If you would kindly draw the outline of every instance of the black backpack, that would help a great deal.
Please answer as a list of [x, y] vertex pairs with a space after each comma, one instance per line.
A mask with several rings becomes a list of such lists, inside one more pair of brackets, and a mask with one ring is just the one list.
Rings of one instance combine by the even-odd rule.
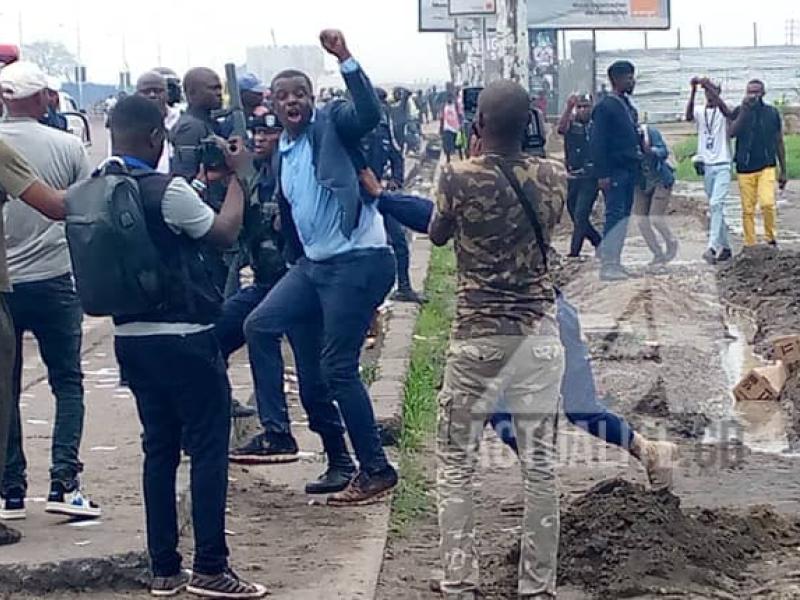
[[[76, 287], [84, 312], [92, 316], [108, 316], [121, 317], [153, 312], [166, 304], [168, 293], [163, 261], [148, 231], [139, 183], [142, 178], [160, 175], [158, 173], [135, 169], [130, 170], [122, 163], [112, 159], [93, 174], [91, 178], [72, 186], [66, 193], [66, 235], [69, 247]], [[164, 176], [161, 197], [171, 178]]]

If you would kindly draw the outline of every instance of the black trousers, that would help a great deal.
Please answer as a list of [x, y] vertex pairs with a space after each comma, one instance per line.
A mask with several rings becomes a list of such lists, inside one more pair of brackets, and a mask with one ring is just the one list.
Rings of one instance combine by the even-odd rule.
[[593, 178], [570, 178], [568, 182], [567, 208], [574, 224], [574, 228], [570, 248], [570, 256], [580, 256], [585, 239], [589, 241], [595, 248], [599, 247], [602, 240], [600, 233], [595, 229], [590, 220], [594, 205], [598, 196], [597, 180]]

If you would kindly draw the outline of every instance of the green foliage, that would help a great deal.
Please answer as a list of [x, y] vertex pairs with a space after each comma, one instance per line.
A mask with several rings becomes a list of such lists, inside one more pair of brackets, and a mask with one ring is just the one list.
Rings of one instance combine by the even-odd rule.
[[429, 494], [430, 482], [426, 479], [422, 452], [430, 445], [435, 430], [437, 413], [437, 394], [441, 385], [446, 359], [446, 352], [455, 305], [455, 257], [451, 247], [433, 249], [425, 290], [429, 300], [421, 310], [416, 326], [409, 369], [406, 380], [403, 413], [403, 424], [399, 441], [401, 482], [394, 496], [390, 526], [393, 535], [401, 535], [418, 516], [433, 509], [433, 501]]

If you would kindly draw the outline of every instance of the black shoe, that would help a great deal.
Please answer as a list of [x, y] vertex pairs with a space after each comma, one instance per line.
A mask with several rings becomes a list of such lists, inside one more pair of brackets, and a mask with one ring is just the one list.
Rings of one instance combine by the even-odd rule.
[[255, 436], [245, 445], [233, 450], [229, 454], [230, 462], [241, 464], [278, 464], [296, 462], [299, 458], [298, 446], [294, 438], [290, 435], [268, 434], [262, 433]]
[[[709, 264], [714, 266], [717, 262], [717, 256], [715, 251], [713, 248], [709, 248], [702, 256], [703, 260], [704, 260]], [[725, 252], [725, 250], [722, 251]]]
[[199, 596], [209, 598], [234, 599], [250, 599], [261, 598], [267, 595], [267, 590], [265, 586], [244, 581], [230, 569], [216, 575], [207, 575], [196, 573], [192, 575], [191, 580], [186, 588], [187, 592]]
[[352, 462], [348, 466], [342, 465], [332, 465], [318, 478], [314, 481], [308, 483], [305, 487], [305, 492], [311, 495], [328, 494], [332, 494], [343, 491], [351, 481], [355, 475], [356, 470]]
[[232, 399], [231, 406], [231, 414], [232, 418], [237, 419], [249, 418], [255, 416], [257, 413], [256, 409], [248, 406], [243, 405], [240, 401], [236, 399]]
[[719, 253], [716, 258], [716, 262], [724, 262], [729, 260], [733, 257], [730, 248], [723, 248]]
[[424, 295], [416, 292], [410, 288], [400, 288], [392, 295], [392, 300], [399, 302], [403, 302], [420, 304], [424, 304], [427, 300]]
[[0, 523], [0, 546], [14, 544], [19, 542], [21, 538], [21, 533], [17, 530], [6, 526]]
[[361, 506], [373, 504], [388, 496], [398, 483], [398, 474], [392, 466], [388, 466], [378, 473], [370, 475], [360, 470], [347, 487], [341, 492], [330, 496], [327, 503], [332, 506]]
[[157, 597], [169, 597], [174, 596], [183, 591], [191, 580], [192, 574], [191, 570], [183, 569], [176, 575], [165, 577], [153, 577], [150, 588], [151, 595]]
[[600, 279], [607, 282], [624, 281], [630, 279], [630, 275], [618, 265], [614, 265], [612, 266], [603, 266], [600, 271]]
[[776, 240], [769, 240], [767, 243], [767, 245], [774, 249], [776, 249], [778, 248], [778, 244]]

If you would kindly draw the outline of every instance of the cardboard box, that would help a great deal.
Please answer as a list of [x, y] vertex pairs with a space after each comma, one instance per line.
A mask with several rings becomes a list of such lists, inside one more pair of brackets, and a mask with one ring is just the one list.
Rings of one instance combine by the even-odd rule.
[[785, 384], [787, 376], [785, 368], [781, 361], [777, 361], [774, 365], [769, 365], [752, 369], [741, 380], [734, 390], [734, 396], [737, 401], [777, 401]]
[[776, 337], [771, 340], [775, 352], [776, 358], [780, 360], [788, 367], [795, 367], [800, 365], [800, 334], [793, 334], [784, 336]]

